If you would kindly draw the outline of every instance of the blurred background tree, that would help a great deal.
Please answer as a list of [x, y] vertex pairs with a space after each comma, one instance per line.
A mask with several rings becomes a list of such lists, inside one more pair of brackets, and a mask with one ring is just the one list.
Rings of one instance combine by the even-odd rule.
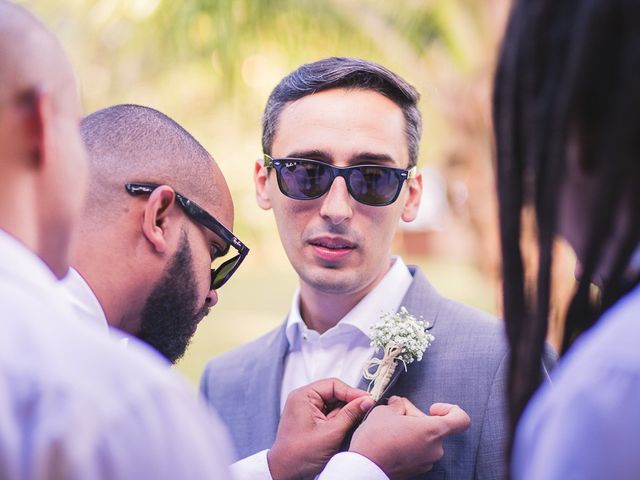
[[235, 231], [253, 250], [234, 279], [219, 292], [219, 303], [202, 323], [187, 354], [177, 367], [196, 383], [206, 359], [261, 334], [281, 322], [288, 309], [297, 278], [283, 253], [271, 214], [260, 210], [255, 204], [252, 179], [253, 163], [260, 155], [260, 117], [270, 91], [282, 77], [301, 64], [329, 56], [355, 56], [379, 62], [406, 78], [421, 91], [424, 128], [420, 164], [425, 167], [426, 187], [420, 219], [413, 225], [402, 225], [395, 250], [422, 266], [442, 293], [495, 313], [498, 308], [498, 248], [495, 198], [493, 181], [490, 95], [495, 59], [510, 4], [507, 0], [189, 0], [36, 0], [20, 2], [36, 12], [58, 35], [71, 56], [79, 78], [86, 113], [117, 103], [134, 103], [152, 106], [170, 115], [196, 136], [218, 161], [228, 181], [236, 206]]

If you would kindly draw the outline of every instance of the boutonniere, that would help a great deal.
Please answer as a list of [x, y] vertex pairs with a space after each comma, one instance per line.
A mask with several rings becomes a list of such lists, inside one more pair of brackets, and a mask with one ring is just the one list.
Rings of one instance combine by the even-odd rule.
[[371, 345], [384, 352], [382, 358], [373, 358], [366, 366], [363, 374], [365, 379], [370, 380], [369, 389], [371, 395], [375, 401], [379, 400], [392, 377], [399, 362], [401, 362], [406, 372], [407, 365], [415, 361], [421, 361], [424, 353], [436, 338], [427, 331], [430, 323], [417, 319], [407, 311], [405, 307], [401, 307], [398, 313], [389, 313], [381, 315], [381, 321], [372, 327]]

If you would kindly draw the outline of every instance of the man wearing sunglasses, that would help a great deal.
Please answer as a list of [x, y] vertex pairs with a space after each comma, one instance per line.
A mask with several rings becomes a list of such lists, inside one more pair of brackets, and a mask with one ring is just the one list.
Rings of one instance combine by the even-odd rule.
[[91, 321], [103, 327], [109, 326], [145, 341], [173, 363], [182, 356], [199, 323], [217, 301], [216, 289], [222, 287], [239, 267], [250, 250], [225, 226], [233, 224], [233, 204], [221, 171], [205, 149], [184, 129], [164, 114], [149, 108], [132, 105], [120, 105], [101, 110], [86, 117], [81, 124], [81, 133], [88, 151], [90, 170], [89, 189], [73, 257], [73, 268], [65, 281], [66, 290], [77, 310]]
[[[370, 327], [379, 321], [381, 313], [397, 311], [401, 306], [430, 324], [435, 340], [421, 361], [397, 370], [396, 383], [383, 394], [403, 396], [425, 412], [436, 402], [456, 403], [471, 416], [471, 427], [464, 433], [444, 439], [444, 455], [423, 478], [494, 479], [504, 477], [504, 448], [507, 431], [504, 393], [507, 350], [501, 324], [494, 318], [440, 296], [416, 266], [406, 266], [401, 258], [391, 254], [391, 244], [400, 220], [412, 221], [416, 216], [422, 189], [421, 175], [416, 170], [422, 121], [417, 105], [419, 95], [412, 86], [382, 66], [365, 61], [346, 58], [330, 58], [299, 67], [280, 82], [269, 96], [263, 118], [263, 157], [255, 166], [257, 204], [273, 211], [284, 249], [299, 278], [299, 288], [294, 294], [290, 311], [282, 326], [251, 343], [209, 362], [200, 384], [207, 399], [226, 418], [235, 418], [228, 425], [240, 455], [248, 455], [271, 446], [284, 402], [291, 390], [319, 378], [335, 377], [366, 390], [368, 382], [361, 376], [364, 367], [375, 353], [369, 339]], [[418, 460], [428, 442], [398, 462]], [[232, 369], [246, 373], [242, 378], [227, 373]], [[259, 409], [251, 410], [257, 396], [261, 398]]]

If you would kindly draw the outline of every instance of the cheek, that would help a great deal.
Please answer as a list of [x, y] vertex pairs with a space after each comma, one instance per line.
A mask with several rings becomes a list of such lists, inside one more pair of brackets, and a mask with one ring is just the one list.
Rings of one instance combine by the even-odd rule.
[[386, 255], [391, 248], [392, 243], [398, 228], [401, 208], [395, 205], [387, 207], [369, 207], [359, 215], [359, 222], [357, 216], [354, 226], [364, 238], [369, 252], [376, 252], [372, 256], [378, 260]]
[[193, 275], [194, 273], [197, 287], [197, 293], [200, 300], [204, 299], [208, 293], [211, 282], [211, 258], [207, 248], [199, 247], [196, 252], [193, 252]]
[[304, 230], [312, 219], [314, 215], [318, 215], [318, 206], [313, 206], [318, 202], [310, 201], [298, 201], [284, 198], [279, 198], [272, 202], [272, 209], [280, 235], [284, 244], [294, 242], [300, 239]]

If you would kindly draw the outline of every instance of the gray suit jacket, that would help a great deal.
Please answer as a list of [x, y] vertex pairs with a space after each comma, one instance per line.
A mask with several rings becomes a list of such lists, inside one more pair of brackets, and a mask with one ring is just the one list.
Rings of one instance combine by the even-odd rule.
[[[425, 413], [434, 402], [445, 402], [459, 404], [471, 417], [471, 427], [464, 433], [450, 436], [444, 442], [445, 455], [430, 472], [417, 478], [430, 479], [497, 479], [505, 477], [504, 456], [508, 429], [506, 420], [505, 379], [508, 366], [507, 349], [502, 323], [486, 314], [440, 296], [417, 267], [410, 267], [414, 279], [402, 302], [409, 312], [431, 323], [435, 340], [420, 362], [409, 364], [407, 373], [402, 373], [388, 395], [400, 395], [408, 398]], [[283, 325], [264, 336], [210, 361], [206, 367], [201, 382], [201, 390], [209, 403], [215, 407], [228, 427], [240, 458], [270, 448], [275, 439], [280, 413], [280, 398], [284, 361], [288, 346]], [[366, 389], [367, 383], [363, 380], [359, 387]]]

